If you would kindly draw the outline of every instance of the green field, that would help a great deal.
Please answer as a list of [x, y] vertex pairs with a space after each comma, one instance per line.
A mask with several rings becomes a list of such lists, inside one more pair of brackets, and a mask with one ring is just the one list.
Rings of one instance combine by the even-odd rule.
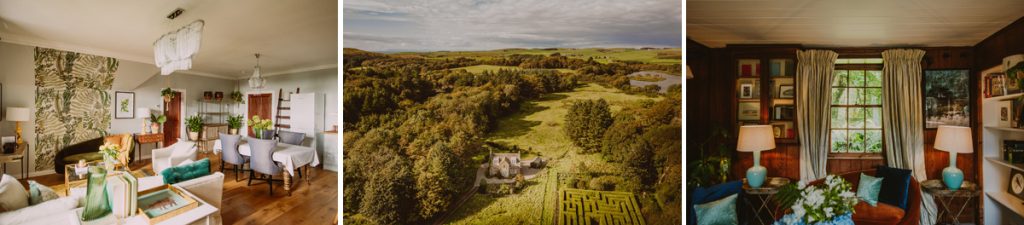
[[[561, 49], [505, 49], [486, 51], [446, 51], [415, 53], [395, 53], [391, 55], [400, 56], [418, 56], [430, 59], [446, 59], [462, 57], [470, 58], [489, 59], [506, 55], [521, 54], [550, 55], [557, 52], [564, 56], [573, 58], [586, 59], [592, 57], [599, 62], [606, 63], [618, 60], [637, 61], [654, 64], [681, 64], [681, 49], [677, 48], [667, 49], [652, 49], [648, 50], [625, 48], [594, 48], [572, 49], [565, 48]], [[660, 52], [663, 57], [658, 57]]]
[[[471, 73], [478, 74], [482, 73], [486, 71], [496, 72], [501, 69], [517, 69], [522, 70], [522, 68], [513, 66], [506, 66], [484, 65], [474, 65], [476, 66], [471, 66], [455, 68], [452, 70], [463, 69]], [[563, 69], [553, 69], [563, 73], [575, 73], [575, 71], [570, 69]]]
[[594, 165], [607, 164], [600, 154], [579, 155], [577, 149], [563, 133], [564, 118], [572, 101], [584, 99], [605, 99], [610, 104], [613, 115], [625, 106], [638, 103], [642, 100], [659, 100], [655, 98], [626, 94], [617, 89], [604, 87], [594, 84], [587, 84], [570, 92], [548, 94], [537, 100], [523, 104], [518, 112], [499, 120], [495, 131], [488, 135], [487, 140], [510, 146], [515, 144], [521, 148], [530, 148], [549, 161], [548, 168], [536, 178], [527, 181], [527, 185], [520, 193], [499, 197], [477, 194], [464, 205], [453, 213], [448, 222], [452, 224], [553, 224], [556, 213], [555, 204], [559, 196], [556, 173], [568, 172], [579, 163], [583, 162]]
[[591, 221], [596, 221], [600, 224], [641, 225], [645, 224], [641, 214], [640, 207], [633, 193], [628, 192], [600, 191], [576, 189], [565, 189], [560, 192], [559, 202], [560, 208], [557, 224], [562, 225], [578, 225], [591, 224]]

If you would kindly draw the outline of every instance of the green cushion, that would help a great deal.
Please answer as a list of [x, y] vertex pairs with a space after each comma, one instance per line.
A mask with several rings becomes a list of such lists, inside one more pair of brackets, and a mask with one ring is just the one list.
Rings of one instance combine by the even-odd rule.
[[860, 173], [860, 180], [858, 185], [858, 189], [856, 194], [858, 197], [872, 206], [877, 206], [878, 198], [881, 189], [882, 183], [883, 178], [870, 176], [863, 173]]
[[695, 208], [698, 225], [731, 225], [738, 224], [738, 221], [736, 213], [736, 204], [737, 194], [734, 194], [727, 197], [714, 201], [703, 204], [696, 205]]
[[99, 161], [103, 160], [103, 155], [97, 152], [89, 152], [87, 153], [81, 153], [69, 156], [68, 156], [63, 159], [66, 164], [73, 164], [78, 162], [79, 160], [84, 159], [86, 162]]
[[208, 175], [210, 174], [210, 161], [207, 157], [198, 161], [185, 165], [171, 167], [166, 169], [161, 172], [165, 184], [173, 184], [184, 181]]

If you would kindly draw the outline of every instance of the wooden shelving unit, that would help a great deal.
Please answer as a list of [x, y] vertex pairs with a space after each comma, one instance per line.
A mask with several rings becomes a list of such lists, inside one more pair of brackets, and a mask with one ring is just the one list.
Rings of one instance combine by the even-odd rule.
[[[981, 160], [982, 182], [982, 187], [985, 194], [984, 201], [984, 219], [986, 224], [1020, 224], [1024, 219], [1024, 202], [1011, 194], [1007, 192], [1010, 171], [1015, 170], [1024, 171], [1024, 164], [1016, 164], [1008, 162], [1002, 158], [1003, 151], [1002, 146], [1004, 140], [1024, 140], [1024, 129], [999, 126], [1000, 110], [1000, 102], [1014, 99], [1024, 94], [1012, 94], [1008, 95], [986, 98], [982, 99], [980, 104], [981, 114], [981, 145], [978, 153], [985, 159]], [[1003, 71], [1002, 65], [984, 70], [982, 74]]]
[[[795, 55], [779, 54], [749, 54], [736, 56], [735, 63], [736, 71], [735, 100], [737, 126], [756, 124], [772, 125], [779, 135], [776, 139], [776, 143], [798, 143], [795, 113], [795, 68], [796, 62]], [[752, 111], [756, 109], [756, 116]]]

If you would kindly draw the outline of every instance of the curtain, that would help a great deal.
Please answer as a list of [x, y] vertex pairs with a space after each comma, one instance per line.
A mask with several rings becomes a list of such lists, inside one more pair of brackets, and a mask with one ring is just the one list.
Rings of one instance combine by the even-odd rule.
[[[913, 176], [920, 181], [927, 180], [924, 161], [923, 120], [921, 92], [921, 86], [922, 68], [920, 62], [926, 51], [915, 49], [891, 49], [883, 52], [883, 107], [882, 123], [887, 166], [913, 170]], [[922, 192], [921, 224], [934, 224], [937, 210], [934, 200], [930, 194]]]
[[834, 71], [834, 64], [839, 54], [828, 50], [797, 50], [796, 87], [797, 91], [796, 98], [796, 120], [801, 121], [797, 125], [799, 132], [798, 136], [800, 143], [800, 172], [802, 180], [815, 180], [825, 176], [827, 157], [830, 147], [829, 139], [830, 107], [831, 94], [830, 90]]

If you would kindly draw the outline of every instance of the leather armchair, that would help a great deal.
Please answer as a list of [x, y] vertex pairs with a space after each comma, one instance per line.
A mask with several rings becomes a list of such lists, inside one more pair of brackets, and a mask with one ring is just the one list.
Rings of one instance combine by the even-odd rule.
[[164, 148], [154, 149], [152, 152], [152, 168], [154, 172], [159, 173], [165, 169], [177, 165], [186, 160], [190, 160], [195, 161], [197, 158], [197, 151], [196, 144], [193, 142], [185, 140], [179, 140], [178, 142], [170, 146]]

